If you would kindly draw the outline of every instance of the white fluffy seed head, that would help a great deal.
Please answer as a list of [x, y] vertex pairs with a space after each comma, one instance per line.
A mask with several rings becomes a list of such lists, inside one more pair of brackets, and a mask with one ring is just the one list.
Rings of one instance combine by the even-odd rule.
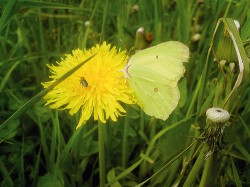
[[230, 114], [228, 113], [229, 112], [221, 108], [209, 108], [206, 112], [207, 120], [210, 120], [211, 122], [218, 123], [224, 123], [228, 121], [230, 117]]

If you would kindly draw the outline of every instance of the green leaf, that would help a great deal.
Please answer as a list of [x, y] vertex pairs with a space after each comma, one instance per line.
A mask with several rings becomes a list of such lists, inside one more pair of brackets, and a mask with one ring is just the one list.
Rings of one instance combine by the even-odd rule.
[[250, 10], [249, 8], [247, 15], [247, 19], [243, 26], [241, 30], [241, 37], [243, 41], [249, 39], [250, 37], [250, 31], [249, 33], [250, 29]]
[[51, 186], [56, 187], [63, 187], [63, 185], [59, 179], [53, 175], [49, 173], [45, 174], [44, 176], [40, 177], [39, 177], [37, 186], [40, 187], [51, 187], [49, 186], [53, 187]]
[[[110, 170], [107, 175], [108, 182], [109, 181], [110, 181], [114, 180], [116, 176], [115, 173], [115, 168], [111, 170]], [[115, 182], [110, 186], [113, 187], [122, 187], [120, 183], [117, 181]]]

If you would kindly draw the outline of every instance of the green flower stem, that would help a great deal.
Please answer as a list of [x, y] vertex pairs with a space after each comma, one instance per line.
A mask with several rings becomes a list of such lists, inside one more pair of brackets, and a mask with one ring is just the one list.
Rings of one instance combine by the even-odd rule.
[[105, 131], [104, 127], [105, 128], [104, 124], [102, 124], [99, 120], [98, 123], [98, 141], [99, 157], [99, 179], [100, 185], [98, 186], [103, 187], [105, 186], [105, 179], [106, 175], [105, 170], [105, 142], [104, 144], [105, 139], [104, 134], [105, 136]]
[[193, 186], [193, 184], [198, 175], [200, 170], [204, 164], [205, 158], [204, 150], [205, 152], [207, 147], [204, 144], [202, 148], [200, 151], [200, 153], [188, 176], [183, 186], [184, 187], [188, 187]]
[[128, 108], [130, 107], [126, 107], [127, 114], [125, 118], [125, 122], [123, 126], [124, 127], [123, 130], [123, 134], [122, 149], [122, 167], [125, 168], [126, 168], [127, 156], [128, 155], [127, 148], [127, 142], [128, 136], [127, 138], [128, 131], [129, 119], [128, 115], [129, 117], [128, 112], [129, 114], [129, 110]]

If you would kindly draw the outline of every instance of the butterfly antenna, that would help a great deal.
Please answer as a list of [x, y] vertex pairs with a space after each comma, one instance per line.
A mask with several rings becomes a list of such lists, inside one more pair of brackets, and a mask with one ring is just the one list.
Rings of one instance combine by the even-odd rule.
[[121, 38], [120, 41], [122, 44], [122, 45], [126, 50], [127, 51], [128, 51], [123, 41], [122, 40]]

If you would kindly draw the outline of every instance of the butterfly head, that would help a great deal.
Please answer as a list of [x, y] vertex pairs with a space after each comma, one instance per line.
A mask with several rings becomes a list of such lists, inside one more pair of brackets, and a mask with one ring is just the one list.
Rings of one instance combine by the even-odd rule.
[[127, 79], [131, 77], [128, 72], [128, 68], [131, 66], [127, 63], [125, 67], [122, 71], [124, 73], [124, 77]]

